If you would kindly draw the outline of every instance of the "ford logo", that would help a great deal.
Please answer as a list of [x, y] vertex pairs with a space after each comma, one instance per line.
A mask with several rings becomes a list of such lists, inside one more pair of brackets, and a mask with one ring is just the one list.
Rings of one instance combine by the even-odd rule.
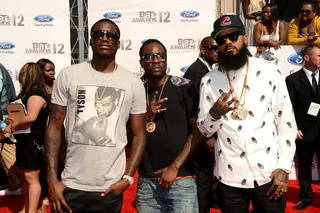
[[186, 72], [189, 66], [184, 66], [180, 68], [180, 71], [184, 73]]
[[103, 14], [104, 17], [108, 19], [117, 19], [121, 17], [122, 16], [121, 13], [117, 12], [105, 12], [107, 13]]
[[301, 52], [297, 52], [297, 53], [292, 54], [288, 57], [287, 61], [288, 59], [288, 62], [294, 65], [301, 66], [303, 65], [303, 58], [301, 56]]
[[141, 44], [144, 44], [146, 40], [147, 41], [149, 39], [145, 39], [141, 41]]
[[13, 49], [15, 46], [13, 43], [7, 42], [0, 42], [0, 49], [4, 50]]
[[40, 22], [50, 22], [54, 20], [55, 19], [51, 16], [47, 15], [37, 15], [39, 16], [35, 16], [34, 19], [35, 21]]
[[186, 18], [194, 18], [199, 16], [200, 14], [199, 12], [192, 10], [185, 10], [187, 11], [183, 11], [179, 14], [183, 17]]

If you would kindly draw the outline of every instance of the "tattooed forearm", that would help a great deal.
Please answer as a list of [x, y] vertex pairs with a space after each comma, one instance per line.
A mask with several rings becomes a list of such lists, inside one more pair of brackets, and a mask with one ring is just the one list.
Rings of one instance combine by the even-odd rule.
[[186, 143], [183, 148], [183, 149], [171, 165], [172, 166], [177, 169], [179, 169], [192, 155], [198, 148], [200, 145], [205, 139], [199, 131], [196, 125], [196, 119], [192, 119], [189, 121], [189, 125], [190, 125], [192, 130], [192, 134], [190, 135], [189, 136]]
[[144, 139], [140, 138], [133, 138], [132, 146], [131, 146], [129, 162], [127, 167], [126, 170], [125, 174], [130, 175], [128, 176], [133, 176], [135, 172], [138, 167], [141, 160], [143, 156], [146, 145], [145, 137]]
[[59, 121], [64, 120], [66, 112], [66, 108], [65, 106], [55, 105], [57, 104], [52, 104], [51, 106], [50, 119]]
[[45, 141], [45, 157], [46, 161], [47, 175], [48, 179], [57, 179], [57, 173], [58, 161], [59, 153], [61, 142], [61, 133], [57, 131], [55, 132], [53, 132], [47, 131]]
[[66, 111], [66, 107], [53, 104], [50, 112], [49, 123], [46, 130], [45, 141], [45, 155], [47, 172], [47, 176], [48, 180], [54, 181], [57, 180], [57, 174], [58, 160], [61, 143], [61, 133], [65, 116]]
[[136, 114], [130, 116], [131, 130], [132, 130], [133, 138], [130, 152], [130, 156], [128, 165], [125, 172], [126, 175], [133, 176], [136, 170], [137, 169], [142, 158], [145, 150], [146, 144], [146, 136], [145, 123], [145, 119], [146, 115], [144, 114]]
[[198, 135], [190, 135], [183, 149], [171, 165], [172, 166], [177, 169], [180, 169], [183, 164], [187, 161], [198, 148], [200, 145], [204, 140], [205, 139], [201, 136], [200, 138]]

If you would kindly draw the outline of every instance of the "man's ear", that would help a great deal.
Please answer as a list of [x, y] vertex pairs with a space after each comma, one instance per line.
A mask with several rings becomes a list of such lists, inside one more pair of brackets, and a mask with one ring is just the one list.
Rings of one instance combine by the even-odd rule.
[[303, 57], [304, 61], [305, 61], [309, 62], [310, 58], [308, 55], [306, 55]]
[[143, 68], [143, 59], [140, 59], [139, 62], [142, 68]]
[[244, 35], [244, 42], [246, 45], [247, 47], [248, 45], [248, 36], [246, 35]]
[[202, 47], [200, 47], [200, 56], [201, 58], [204, 54], [205, 56], [205, 49]]

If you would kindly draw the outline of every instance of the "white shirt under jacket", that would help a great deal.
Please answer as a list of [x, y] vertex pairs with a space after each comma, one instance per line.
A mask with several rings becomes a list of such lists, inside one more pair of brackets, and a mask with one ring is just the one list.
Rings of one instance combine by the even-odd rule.
[[[273, 171], [278, 168], [291, 170], [295, 151], [295, 140], [297, 132], [297, 128], [290, 99], [284, 78], [278, 66], [257, 58], [249, 57], [248, 79], [246, 88], [245, 107], [249, 112], [248, 117], [244, 120], [234, 120], [230, 117], [231, 111], [220, 119], [215, 121], [209, 113], [209, 111], [220, 96], [222, 92], [229, 92], [229, 85], [225, 70], [221, 71], [217, 68], [203, 77], [200, 87], [200, 96], [199, 113], [197, 125], [203, 135], [209, 137], [217, 131], [218, 137], [215, 149], [216, 163], [215, 174], [218, 179], [223, 183], [230, 186], [244, 188], [254, 188], [254, 180], [259, 185], [265, 184], [271, 181], [270, 176]], [[230, 78], [236, 94], [240, 97], [246, 72], [246, 65], [242, 69], [230, 71]]]

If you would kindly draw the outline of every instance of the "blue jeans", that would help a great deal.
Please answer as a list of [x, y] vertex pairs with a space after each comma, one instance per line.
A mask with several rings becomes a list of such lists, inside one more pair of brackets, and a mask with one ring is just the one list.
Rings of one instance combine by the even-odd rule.
[[192, 178], [184, 178], [174, 181], [172, 188], [168, 189], [162, 188], [159, 184], [157, 180], [153, 180], [143, 177], [139, 176], [137, 189], [136, 202], [136, 206], [138, 213], [198, 213], [197, 190], [195, 180]]

